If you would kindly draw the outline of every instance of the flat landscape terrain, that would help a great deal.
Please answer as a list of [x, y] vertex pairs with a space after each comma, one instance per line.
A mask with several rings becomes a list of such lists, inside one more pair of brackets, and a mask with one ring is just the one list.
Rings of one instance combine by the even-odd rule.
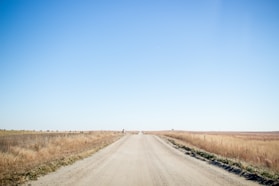
[[74, 163], [75, 161], [89, 156], [95, 152], [120, 138], [123, 134], [121, 132], [111, 131], [69, 131], [65, 132], [41, 131], [42, 132], [34, 131], [12, 131], [0, 130], [0, 185], [17, 185], [26, 181], [36, 179], [39, 175], [44, 175], [55, 170], [60, 167]]
[[195, 159], [174, 148], [164, 140], [156, 136], [139, 133], [136, 135], [127, 135], [111, 145], [99, 151], [93, 155], [72, 165], [61, 168], [55, 172], [40, 178], [36, 181], [26, 183], [26, 185], [31, 184], [32, 186], [41, 185], [94, 185], [98, 186], [103, 185], [142, 185], [146, 186], [151, 185], [211, 185], [219, 186], [228, 185], [259, 185], [255, 182], [246, 180], [245, 178], [232, 174], [217, 167], [210, 165], [206, 162]]
[[237, 162], [243, 166], [253, 165], [255, 169], [257, 167], [270, 173], [279, 173], [279, 132], [198, 132], [176, 131], [160, 131], [158, 132], [150, 132], [153, 134], [166, 137], [175, 140], [177, 143], [188, 146], [187, 147], [206, 151], [215, 155], [219, 155]]
[[279, 185], [279, 132], [200, 132], [178, 131], [155, 131], [144, 132], [130, 131], [126, 133], [113, 131], [12, 131], [0, 130], [0, 185], [10, 185], [27, 184], [36, 185], [255, 185], [259, 184], [270, 185]]

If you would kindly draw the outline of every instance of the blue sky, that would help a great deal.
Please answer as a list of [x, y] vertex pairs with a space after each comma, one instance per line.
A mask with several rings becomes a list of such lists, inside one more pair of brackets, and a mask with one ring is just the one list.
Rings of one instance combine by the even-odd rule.
[[66, 1], [58, 0], [40, 1], [1, 0], [0, 5], [0, 128], [9, 129], [64, 130], [120, 130], [124, 128], [130, 130], [160, 130], [167, 129], [196, 130], [219, 130], [262, 131], [279, 130], [279, 4], [276, 0], [198, 1]]

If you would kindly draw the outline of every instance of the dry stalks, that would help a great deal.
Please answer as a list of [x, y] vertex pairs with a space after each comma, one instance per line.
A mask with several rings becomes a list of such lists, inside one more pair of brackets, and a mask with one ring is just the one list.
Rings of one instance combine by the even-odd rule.
[[279, 133], [277, 132], [262, 133], [242, 132], [196, 132], [174, 131], [163, 131], [154, 133], [158, 135], [162, 135], [180, 140], [189, 146], [193, 146], [206, 151], [212, 153], [219, 155], [239, 161], [246, 162], [250, 164], [270, 170], [274, 172], [279, 172]]
[[[33, 172], [30, 178], [30, 171], [34, 170], [44, 164], [50, 164], [54, 162], [58, 165], [60, 161], [67, 159], [67, 163], [65, 161], [61, 164], [68, 164], [77, 159], [78, 158], [70, 158], [78, 155], [83, 152], [89, 151], [94, 152], [119, 138], [122, 134], [119, 132], [106, 131], [78, 132], [73, 133], [67, 132], [60, 133], [32, 132], [22, 132], [1, 131], [0, 140], [0, 184], [3, 185], [23, 182], [29, 179], [35, 179], [37, 174]], [[44, 170], [38, 174], [43, 174], [53, 170]], [[48, 169], [53, 169], [58, 166], [52, 166]], [[8, 179], [12, 182], [7, 182]]]

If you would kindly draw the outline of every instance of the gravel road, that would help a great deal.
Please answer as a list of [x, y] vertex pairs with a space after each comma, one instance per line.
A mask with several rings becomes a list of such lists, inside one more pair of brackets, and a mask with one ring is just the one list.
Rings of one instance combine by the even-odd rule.
[[79, 161], [72, 165], [63, 167], [56, 171], [38, 179], [37, 181], [27, 183], [26, 185], [38, 186], [39, 185], [63, 185], [67, 186], [76, 185], [90, 186], [88, 185], [105, 186], [113, 185], [120, 186], [127, 186], [172, 185], [194, 185], [192, 186], [205, 185], [225, 186], [232, 185], [259, 185], [256, 183], [245, 179], [236, 175], [227, 172], [217, 167], [210, 165], [207, 163], [185, 155], [177, 149], [175, 149], [158, 137], [139, 133], [138, 135], [127, 135], [116, 142], [98, 152], [86, 159]]

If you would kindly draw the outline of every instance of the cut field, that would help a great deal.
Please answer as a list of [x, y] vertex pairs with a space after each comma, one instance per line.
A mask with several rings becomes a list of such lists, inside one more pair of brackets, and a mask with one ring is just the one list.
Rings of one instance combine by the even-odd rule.
[[0, 185], [15, 185], [31, 179], [35, 179], [39, 176], [53, 171], [59, 167], [65, 165], [70, 164], [77, 160], [85, 157], [93, 153], [118, 139], [122, 136], [122, 132], [104, 131], [76, 132], [45, 132], [23, 131], [12, 131], [0, 130]]
[[252, 171], [259, 171], [266, 176], [271, 177], [278, 177], [279, 173], [279, 132], [197, 132], [175, 131], [162, 131], [158, 132], [150, 132], [153, 134], [167, 137], [167, 138], [175, 140], [175, 143], [181, 144], [187, 147], [195, 149], [203, 150], [214, 155], [219, 156], [226, 160], [230, 160], [240, 167], [247, 170]]

